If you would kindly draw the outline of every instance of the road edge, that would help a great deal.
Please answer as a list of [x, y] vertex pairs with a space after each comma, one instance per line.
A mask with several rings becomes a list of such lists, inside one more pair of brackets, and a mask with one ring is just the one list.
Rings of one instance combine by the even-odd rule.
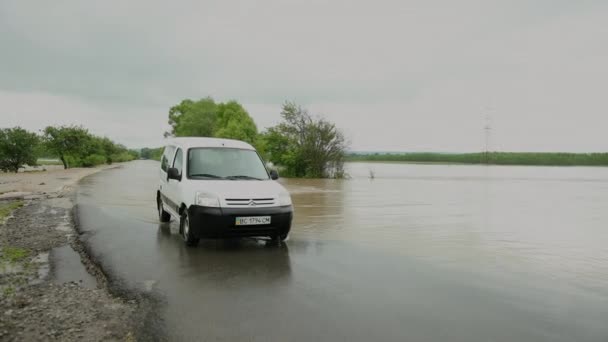
[[[3, 199], [0, 203], [21, 202], [20, 207], [12, 211], [0, 227], [0, 286], [2, 290], [0, 294], [0, 339], [10, 341], [46, 339], [68, 341], [90, 340], [94, 341], [117, 340], [133, 341], [138, 339], [139, 321], [138, 317], [142, 301], [135, 297], [122, 295], [111, 289], [109, 278], [101, 266], [87, 249], [78, 228], [78, 213], [76, 200], [77, 188], [82, 180], [103, 170], [121, 168], [121, 163], [109, 166], [100, 167], [68, 180], [55, 191], [24, 194]], [[96, 280], [96, 289], [86, 288], [76, 281], [58, 283], [52, 277], [58, 266], [52, 256], [55, 249], [68, 245], [77, 253], [81, 264]]]

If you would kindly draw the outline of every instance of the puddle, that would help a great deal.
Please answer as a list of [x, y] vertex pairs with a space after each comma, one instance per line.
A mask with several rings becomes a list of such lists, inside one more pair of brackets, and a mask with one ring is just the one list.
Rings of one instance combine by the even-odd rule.
[[87, 272], [84, 266], [81, 262], [80, 257], [68, 244], [64, 246], [53, 249], [51, 253], [51, 257], [54, 263], [54, 269], [52, 277], [53, 282], [60, 284], [70, 282], [75, 282], [84, 287], [93, 289], [97, 287], [96, 279]]

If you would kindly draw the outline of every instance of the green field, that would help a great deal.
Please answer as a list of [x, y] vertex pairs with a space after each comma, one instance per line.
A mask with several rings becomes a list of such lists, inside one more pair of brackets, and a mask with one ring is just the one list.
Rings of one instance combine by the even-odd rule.
[[421, 163], [444, 163], [467, 164], [519, 165], [560, 166], [608, 166], [608, 153], [546, 153], [524, 152], [492, 152], [484, 153], [479, 153], [383, 153], [349, 154], [346, 159], [347, 161], [398, 162]]
[[37, 164], [42, 166], [51, 165], [63, 165], [61, 161], [57, 159], [38, 159], [37, 162]]

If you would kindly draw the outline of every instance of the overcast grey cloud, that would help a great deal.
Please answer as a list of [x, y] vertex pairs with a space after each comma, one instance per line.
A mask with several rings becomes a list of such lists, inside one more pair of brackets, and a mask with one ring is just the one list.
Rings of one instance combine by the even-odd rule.
[[218, 100], [235, 99], [245, 104], [261, 129], [278, 122], [281, 102], [292, 99], [336, 122], [349, 136], [354, 150], [381, 150], [476, 151], [483, 148], [485, 119], [489, 115], [492, 128], [491, 149], [521, 151], [607, 151], [608, 105], [604, 95], [608, 76], [608, 4], [604, 1], [215, 1], [102, 1], [98, 2], [70, 1], [36, 2], [4, 0], [0, 2], [0, 126], [20, 125], [35, 130], [49, 124], [79, 123], [130, 146], [160, 146], [169, 107], [184, 98], [212, 96]]

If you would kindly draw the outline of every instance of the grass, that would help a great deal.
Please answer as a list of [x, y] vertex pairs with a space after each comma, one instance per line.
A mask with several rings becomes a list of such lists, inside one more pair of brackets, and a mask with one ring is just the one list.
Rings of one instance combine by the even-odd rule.
[[2, 254], [0, 258], [9, 262], [12, 263], [18, 262], [28, 257], [29, 255], [29, 251], [25, 249], [16, 247], [4, 247], [1, 252]]
[[2, 222], [6, 217], [10, 215], [12, 211], [23, 206], [25, 202], [21, 201], [14, 201], [12, 202], [4, 203], [0, 202], [0, 222]]
[[15, 288], [12, 286], [8, 286], [4, 288], [2, 292], [5, 297], [12, 296], [15, 292]]
[[458, 154], [440, 153], [399, 153], [391, 154], [385, 153], [363, 154], [351, 154], [347, 156], [346, 161], [372, 161], [395, 162], [426, 163], [482, 164], [505, 165], [527, 165], [550, 166], [608, 166], [608, 153], [546, 153], [524, 152], [491, 152], [485, 153], [482, 152], [478, 153], [462, 153]]

